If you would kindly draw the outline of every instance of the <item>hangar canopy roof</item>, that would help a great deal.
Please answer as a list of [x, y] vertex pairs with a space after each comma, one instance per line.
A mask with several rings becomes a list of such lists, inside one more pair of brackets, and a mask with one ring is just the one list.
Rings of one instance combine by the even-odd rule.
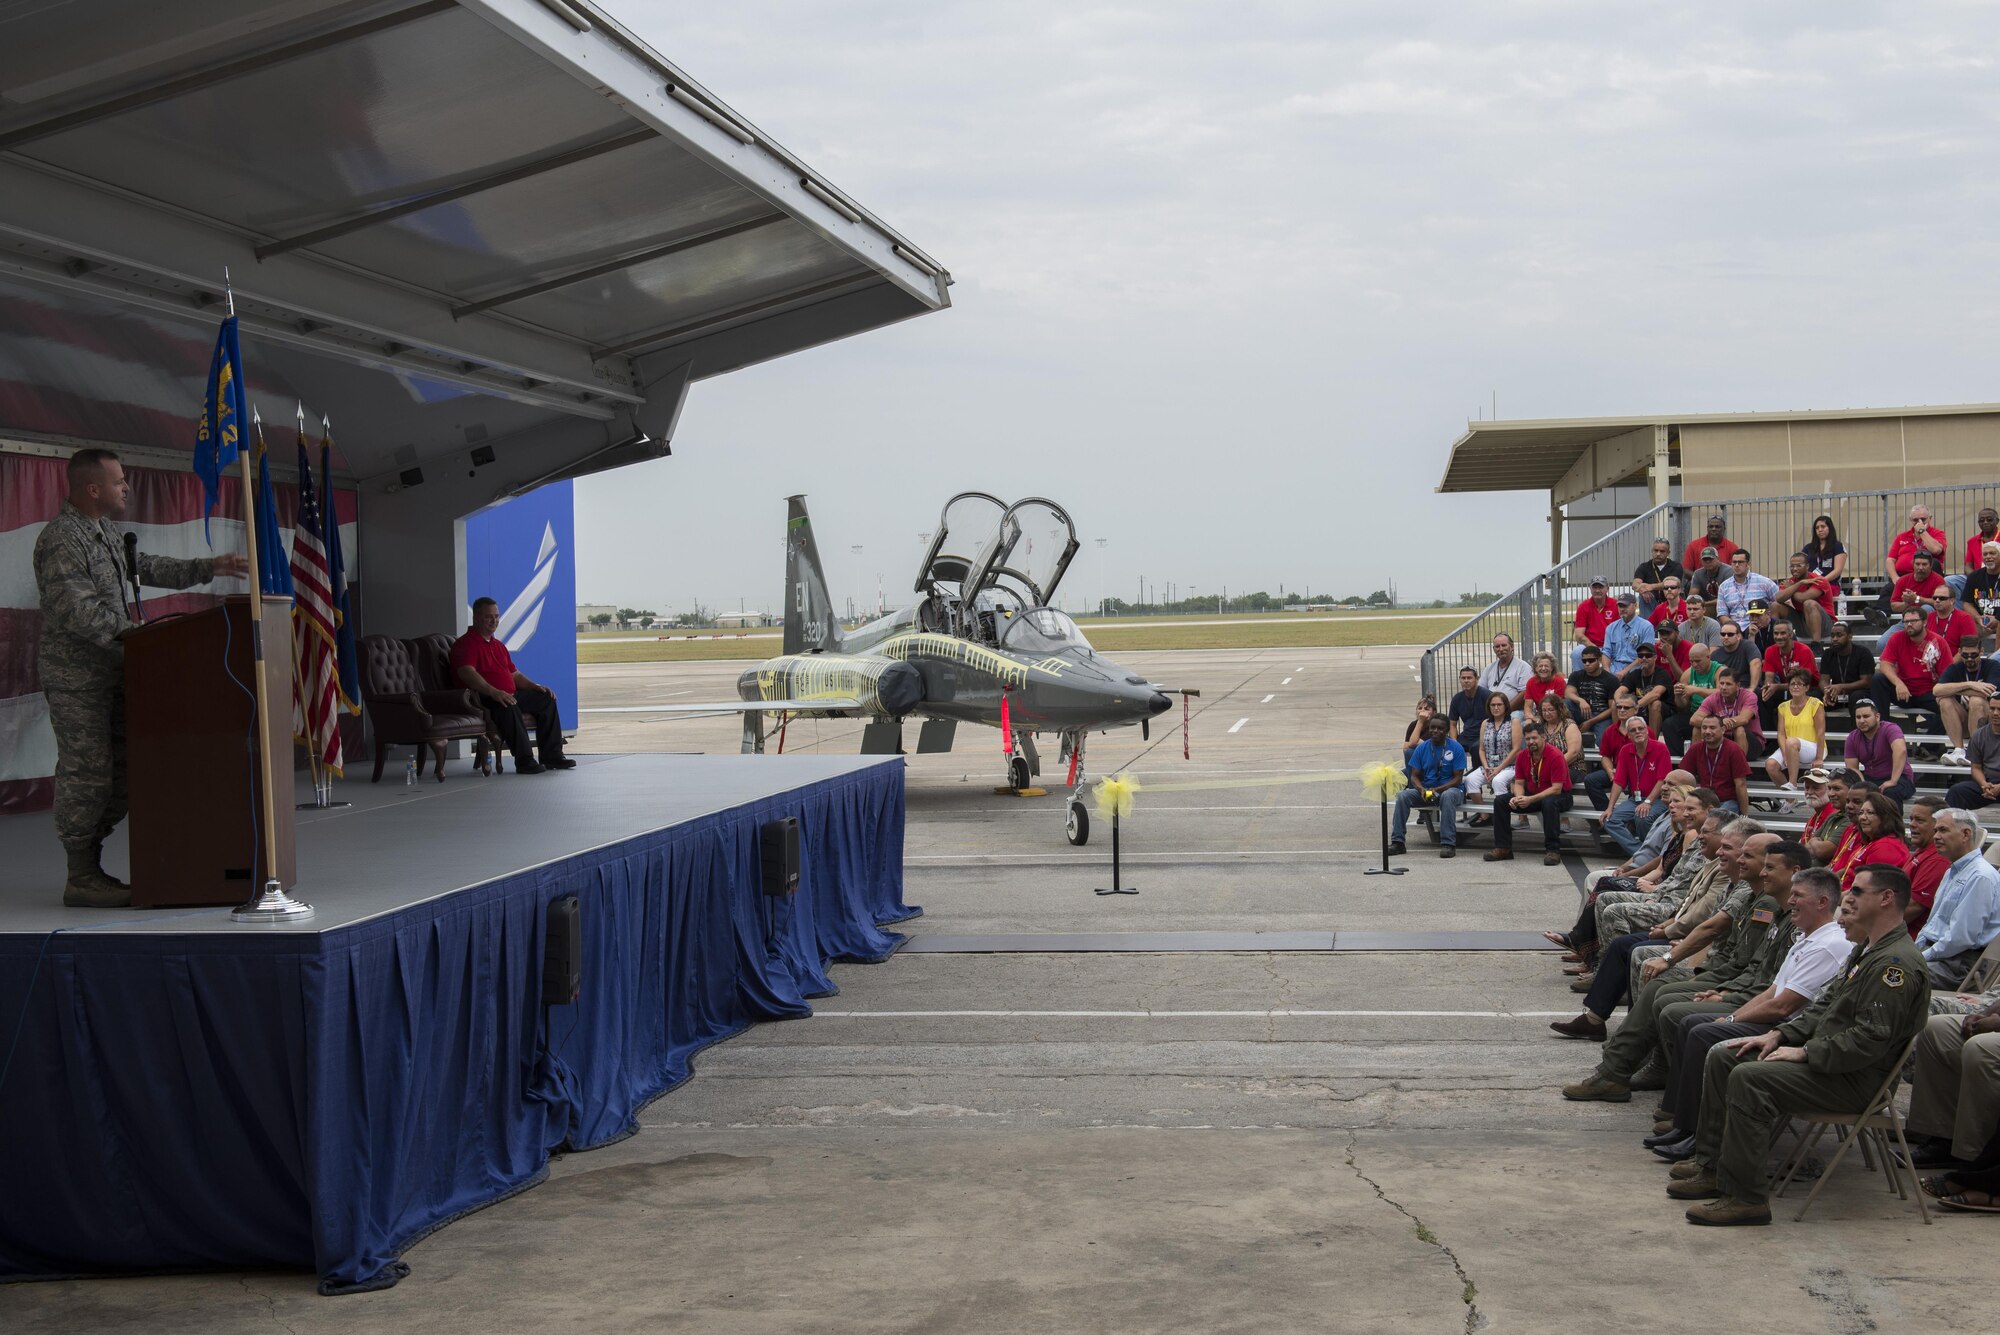
[[949, 305], [945, 269], [585, 0], [78, 0], [0, 8], [0, 428], [59, 437], [185, 447], [229, 269], [256, 396], [346, 415], [339, 436], [352, 473], [371, 475], [402, 461], [560, 418], [603, 421], [608, 438], [641, 429], [650, 386], [705, 377]]
[[1440, 493], [1555, 489], [1592, 448], [1637, 431], [1666, 426], [1671, 438], [1680, 426], [1865, 419], [1995, 413], [1993, 404], [1713, 414], [1695, 414], [1472, 422], [1452, 446], [1445, 473], [1436, 489]]

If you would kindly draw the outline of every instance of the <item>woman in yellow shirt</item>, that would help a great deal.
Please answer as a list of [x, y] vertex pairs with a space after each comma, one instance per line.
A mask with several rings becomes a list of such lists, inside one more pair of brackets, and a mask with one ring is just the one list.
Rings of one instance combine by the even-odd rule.
[[1778, 748], [1765, 760], [1765, 769], [1773, 784], [1779, 784], [1787, 794], [1800, 794], [1798, 783], [1801, 768], [1810, 768], [1826, 754], [1824, 703], [1810, 694], [1811, 677], [1803, 668], [1793, 667], [1784, 674], [1788, 697], [1777, 706]]

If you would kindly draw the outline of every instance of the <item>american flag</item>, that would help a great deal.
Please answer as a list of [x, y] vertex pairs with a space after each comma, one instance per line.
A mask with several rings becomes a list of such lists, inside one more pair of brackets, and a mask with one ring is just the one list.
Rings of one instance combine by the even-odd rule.
[[343, 773], [342, 740], [337, 718], [340, 698], [336, 652], [336, 626], [319, 493], [313, 482], [302, 414], [299, 431], [299, 502], [290, 561], [294, 589], [293, 626], [294, 670], [293, 721], [295, 740], [308, 748], [320, 763], [337, 776]]

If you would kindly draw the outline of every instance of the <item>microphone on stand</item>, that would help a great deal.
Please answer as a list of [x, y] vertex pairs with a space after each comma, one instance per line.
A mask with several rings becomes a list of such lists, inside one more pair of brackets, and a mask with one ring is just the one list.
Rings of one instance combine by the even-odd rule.
[[124, 534], [125, 565], [132, 592], [135, 622], [144, 620], [140, 575], [138, 569], [138, 540], [135, 533], [129, 531]]

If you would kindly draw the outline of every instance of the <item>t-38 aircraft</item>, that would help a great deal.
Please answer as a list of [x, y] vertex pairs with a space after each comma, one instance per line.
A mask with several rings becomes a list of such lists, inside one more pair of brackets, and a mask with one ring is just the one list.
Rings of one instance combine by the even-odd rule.
[[836, 618], [802, 495], [788, 498], [786, 611], [782, 654], [745, 671], [738, 681], [739, 702], [680, 705], [643, 712], [743, 713], [745, 752], [764, 751], [769, 716], [864, 719], [862, 753], [900, 753], [906, 719], [920, 719], [918, 754], [950, 751], [960, 722], [999, 728], [1006, 737], [1009, 786], [1023, 790], [1041, 769], [1036, 737], [1055, 734], [1071, 767], [1066, 829], [1071, 844], [1087, 843], [1090, 819], [1081, 798], [1087, 735], [1114, 727], [1147, 724], [1173, 704], [1167, 692], [1094, 651], [1070, 616], [1050, 604], [1079, 546], [1070, 517], [1052, 501], [1033, 497], [1010, 504], [983, 492], [965, 492], [947, 502], [914, 584], [917, 602], [845, 632]]

